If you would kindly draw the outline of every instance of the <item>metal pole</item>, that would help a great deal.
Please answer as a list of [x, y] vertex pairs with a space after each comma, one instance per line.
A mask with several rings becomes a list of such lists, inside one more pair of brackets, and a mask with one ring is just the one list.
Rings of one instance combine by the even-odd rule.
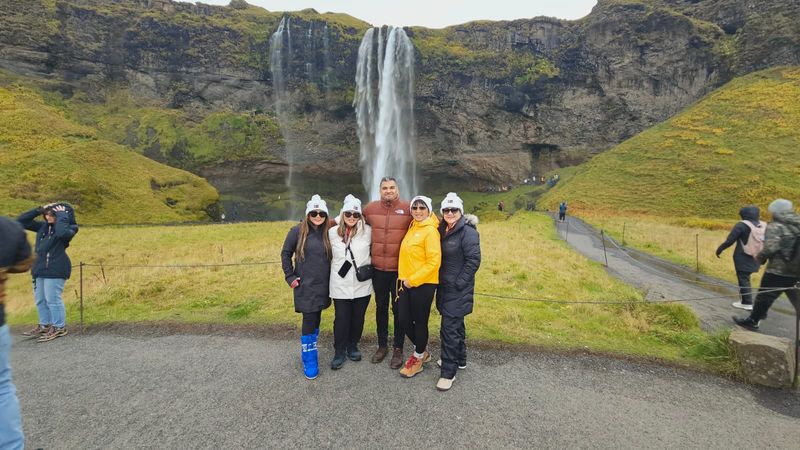
[[626, 223], [623, 223], [622, 240], [622, 245], [625, 246], [626, 244], [625, 238], [626, 230]]
[[700, 273], [699, 254], [699, 234], [696, 234], [696, 272]]
[[605, 260], [605, 266], [608, 267], [608, 262], [606, 250], [605, 241], [604, 230], [601, 229], [601, 239], [603, 247], [604, 256]]
[[80, 322], [81, 334], [85, 333], [84, 332], [84, 294], [83, 290], [84, 282], [83, 272], [84, 266], [84, 262], [81, 261], [80, 264]]
[[565, 241], [568, 242], [569, 228], [569, 221], [566, 221], [566, 234]]

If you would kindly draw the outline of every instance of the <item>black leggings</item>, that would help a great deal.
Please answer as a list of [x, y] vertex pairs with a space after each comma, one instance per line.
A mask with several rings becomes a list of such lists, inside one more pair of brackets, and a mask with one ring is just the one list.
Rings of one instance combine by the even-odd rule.
[[800, 280], [796, 277], [788, 277], [766, 272], [762, 278], [758, 295], [756, 296], [754, 306], [750, 316], [753, 320], [762, 320], [766, 318], [768, 311], [776, 299], [784, 292], [796, 310], [800, 310], [800, 293], [797, 289], [792, 289]]
[[753, 305], [753, 299], [752, 288], [750, 279], [752, 274], [751, 272], [736, 271], [737, 278], [738, 282], [740, 295], [742, 304]]
[[416, 353], [422, 353], [426, 350], [429, 337], [428, 322], [432, 304], [437, 285], [435, 284], [424, 284], [420, 286], [411, 288], [399, 288], [398, 309], [400, 319], [404, 326], [407, 336], [415, 346]]
[[354, 348], [359, 342], [361, 338], [365, 321], [365, 315], [371, 296], [367, 296], [354, 299], [333, 299], [335, 308], [334, 331], [334, 347], [337, 354], [341, 354], [345, 352], [346, 348]]
[[318, 312], [306, 313], [302, 313], [302, 335], [308, 335], [313, 333], [320, 325], [321, 321], [321, 317], [322, 311], [316, 311]]

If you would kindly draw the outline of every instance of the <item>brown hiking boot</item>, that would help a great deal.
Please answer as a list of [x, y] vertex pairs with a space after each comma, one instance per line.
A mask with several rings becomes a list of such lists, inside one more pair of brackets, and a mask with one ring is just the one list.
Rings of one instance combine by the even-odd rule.
[[36, 342], [47, 342], [59, 337], [64, 336], [68, 334], [66, 328], [57, 328], [53, 326], [50, 326], [47, 332], [39, 337]]
[[416, 357], [412, 354], [409, 358], [404, 366], [400, 371], [401, 376], [406, 378], [410, 378], [423, 371], [423, 360]]
[[389, 364], [391, 369], [400, 369], [403, 365], [403, 352], [402, 348], [394, 348], [392, 357]]
[[34, 337], [38, 336], [47, 332], [49, 328], [49, 326], [40, 324], [33, 328], [29, 330], [22, 333], [23, 336]]
[[372, 364], [373, 363], [378, 363], [382, 362], [385, 357], [387, 356], [388, 352], [388, 348], [385, 346], [381, 347], [379, 347], [373, 355], [371, 359]]

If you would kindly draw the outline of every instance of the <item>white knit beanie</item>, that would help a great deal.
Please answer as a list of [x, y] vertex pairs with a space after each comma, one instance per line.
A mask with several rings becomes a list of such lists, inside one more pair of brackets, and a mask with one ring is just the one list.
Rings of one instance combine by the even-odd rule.
[[793, 211], [793, 205], [791, 201], [784, 199], [776, 199], [769, 205], [768, 210], [769, 212], [774, 214], [778, 213], [782, 213], [789, 212]]
[[349, 194], [345, 197], [341, 212], [351, 211], [354, 212], [362, 213], [361, 206], [361, 201], [353, 195]]
[[464, 213], [463, 202], [457, 194], [453, 192], [449, 192], [443, 200], [441, 204], [440, 212], [446, 208], [458, 208], [462, 214]]
[[420, 195], [417, 195], [411, 200], [410, 205], [413, 206], [416, 202], [420, 201], [424, 203], [428, 209], [430, 213], [433, 213], [432, 206], [432, 199], [428, 197]]
[[328, 211], [326, 203], [318, 194], [314, 194], [309, 202], [307, 202], [306, 211], [307, 216], [311, 211], [315, 210], [319, 210], [324, 212], [328, 215]]

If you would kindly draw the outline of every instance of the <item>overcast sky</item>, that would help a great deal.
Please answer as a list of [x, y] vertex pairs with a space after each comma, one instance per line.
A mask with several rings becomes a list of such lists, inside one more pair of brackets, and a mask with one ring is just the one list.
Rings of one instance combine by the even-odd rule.
[[[587, 15], [597, 0], [402, 0], [387, 1], [383, 0], [246, 0], [251, 4], [263, 7], [271, 11], [295, 11], [307, 8], [313, 8], [320, 12], [344, 12], [374, 25], [421, 26], [432, 28], [439, 28], [480, 19], [493, 20], [509, 20], [539, 16], [548, 16], [566, 19], [577, 19]], [[230, 0], [201, 0], [201, 3], [227, 5]]]

